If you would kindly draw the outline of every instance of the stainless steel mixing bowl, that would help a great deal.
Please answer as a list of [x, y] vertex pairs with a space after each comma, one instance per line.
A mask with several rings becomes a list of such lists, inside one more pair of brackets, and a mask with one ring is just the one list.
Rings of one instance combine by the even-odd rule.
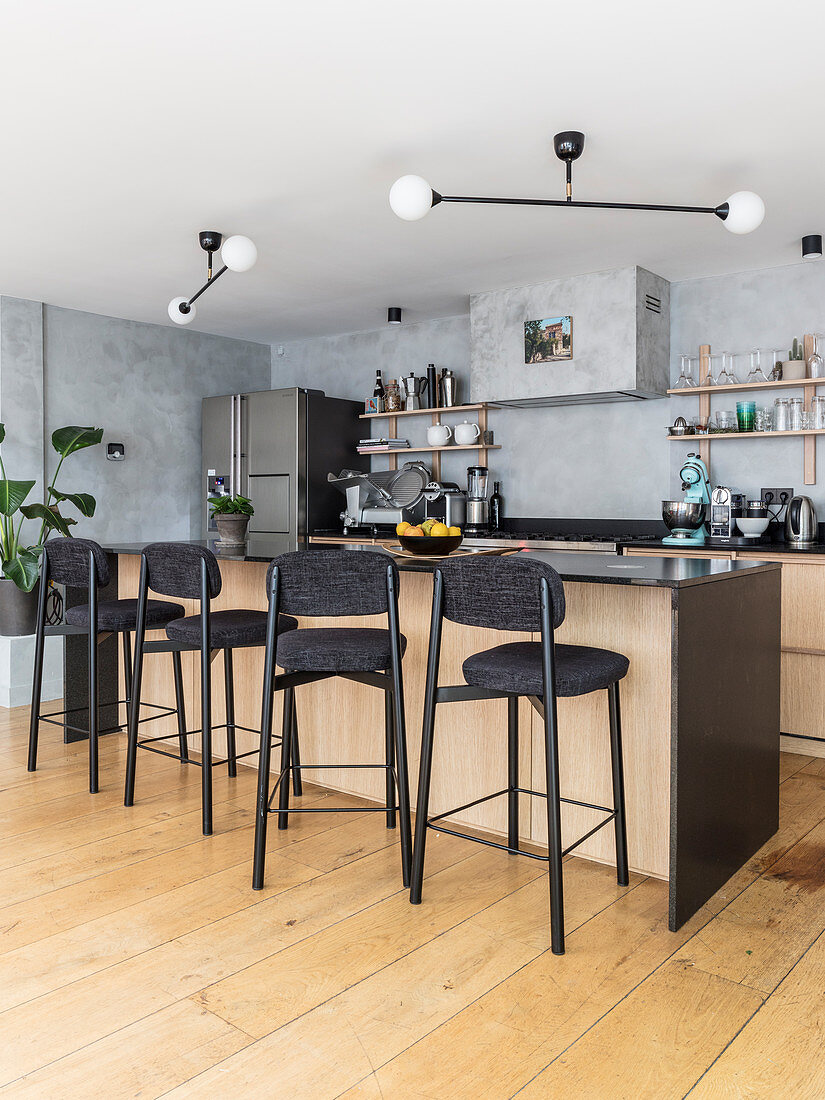
[[670, 500], [662, 500], [662, 518], [667, 527], [672, 531], [680, 530], [691, 531], [699, 530], [706, 518], [707, 507], [705, 503]]

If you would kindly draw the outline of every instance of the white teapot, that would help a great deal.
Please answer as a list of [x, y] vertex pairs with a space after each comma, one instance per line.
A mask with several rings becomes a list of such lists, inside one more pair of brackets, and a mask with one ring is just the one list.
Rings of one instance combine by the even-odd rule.
[[466, 420], [460, 424], [456, 425], [454, 433], [456, 444], [463, 446], [469, 446], [476, 442], [481, 433], [480, 429], [477, 423], [471, 422]]
[[440, 424], [431, 426], [427, 430], [427, 440], [430, 445], [434, 447], [446, 446], [449, 442], [452, 436], [452, 432], [449, 426]]

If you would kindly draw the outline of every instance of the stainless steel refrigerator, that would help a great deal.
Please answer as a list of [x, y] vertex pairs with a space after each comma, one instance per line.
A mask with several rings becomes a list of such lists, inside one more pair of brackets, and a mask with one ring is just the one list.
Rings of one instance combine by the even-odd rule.
[[296, 550], [315, 529], [340, 529], [341, 494], [327, 482], [327, 474], [346, 468], [368, 470], [368, 461], [355, 452], [362, 432], [358, 418], [364, 407], [360, 402], [327, 397], [320, 391], [292, 388], [206, 398], [202, 404], [202, 470], [204, 538], [214, 536], [217, 530], [209, 514], [208, 497], [227, 493], [249, 497], [255, 507], [248, 533], [268, 537], [275, 553]]

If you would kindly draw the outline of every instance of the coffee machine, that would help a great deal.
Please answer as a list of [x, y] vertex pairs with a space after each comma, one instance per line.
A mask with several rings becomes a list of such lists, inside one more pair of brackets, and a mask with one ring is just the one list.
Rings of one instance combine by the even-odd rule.
[[753, 541], [738, 534], [736, 520], [743, 515], [745, 503], [745, 494], [726, 486], [717, 486], [712, 491], [710, 509], [710, 545], [748, 545]]
[[488, 532], [490, 523], [489, 510], [489, 501], [487, 497], [488, 471], [487, 466], [472, 466], [467, 469], [468, 488], [467, 493], [465, 534], [470, 535], [484, 534]]
[[427, 485], [424, 491], [425, 509], [425, 518], [435, 518], [441, 520], [447, 527], [456, 526], [464, 529], [466, 521], [466, 508], [467, 496], [456, 483], [431, 481]]

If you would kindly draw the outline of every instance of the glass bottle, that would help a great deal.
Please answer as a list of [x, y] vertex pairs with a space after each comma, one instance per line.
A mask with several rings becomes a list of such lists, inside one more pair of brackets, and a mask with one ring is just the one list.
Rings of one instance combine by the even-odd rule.
[[380, 413], [385, 411], [385, 389], [383, 383], [381, 370], [377, 370], [376, 374], [375, 389], [374, 387], [373, 397], [376, 401], [377, 405], [376, 411]]
[[494, 491], [489, 501], [490, 523], [493, 531], [500, 531], [502, 528], [503, 510], [503, 499], [500, 490], [500, 482], [494, 481]]
[[395, 379], [389, 380], [384, 389], [384, 404], [386, 412], [397, 412], [401, 410], [401, 396], [400, 387]]

